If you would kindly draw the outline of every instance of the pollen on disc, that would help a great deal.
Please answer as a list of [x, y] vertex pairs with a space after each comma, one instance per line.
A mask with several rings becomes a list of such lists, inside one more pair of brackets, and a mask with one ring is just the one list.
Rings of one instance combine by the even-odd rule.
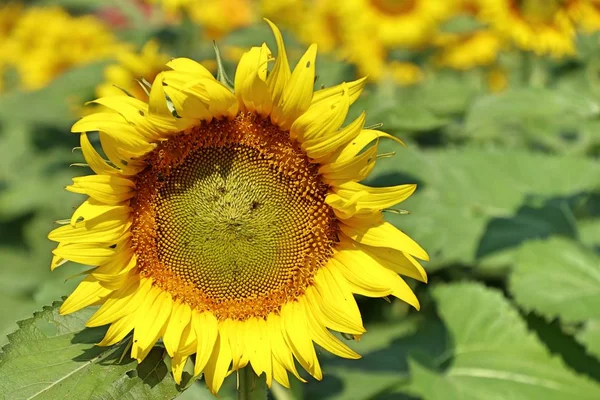
[[337, 227], [331, 208], [324, 203], [328, 187], [319, 180], [316, 168], [290, 139], [288, 134], [255, 115], [242, 113], [233, 121], [215, 121], [170, 139], [158, 147], [147, 159], [148, 167], [137, 177], [138, 193], [133, 203], [134, 212], [133, 241], [142, 273], [153, 278], [157, 284], [177, 298], [200, 310], [208, 310], [223, 318], [245, 319], [251, 317], [265, 317], [304, 292], [317, 270], [328, 261], [336, 238]]

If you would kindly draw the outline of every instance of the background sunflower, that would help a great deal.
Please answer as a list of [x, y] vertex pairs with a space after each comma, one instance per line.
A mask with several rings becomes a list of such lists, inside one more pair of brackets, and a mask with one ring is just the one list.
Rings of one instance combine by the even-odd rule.
[[[56, 220], [71, 215], [86, 198], [63, 190], [75, 177], [91, 173], [85, 165], [102, 166], [101, 159], [118, 160], [125, 150], [111, 151], [110, 140], [90, 132], [81, 143], [68, 131], [76, 120], [111, 111], [112, 103], [83, 105], [107, 94], [126, 102], [128, 91], [145, 102], [150, 101], [150, 83], [170, 68], [164, 64], [177, 56], [193, 59], [224, 81], [217, 67], [212, 40], [217, 40], [225, 72], [236, 81], [236, 67], [246, 52], [264, 42], [275, 58], [278, 47], [262, 17], [268, 17], [281, 28], [292, 67], [312, 43], [317, 43], [314, 91], [368, 76], [343, 125], [364, 119], [364, 129], [386, 132], [406, 143], [406, 149], [393, 140], [378, 140], [378, 158], [371, 175], [360, 183], [374, 188], [418, 184], [415, 193], [396, 207], [383, 211], [383, 219], [415, 238], [432, 259], [423, 263], [429, 282], [426, 286], [418, 274], [405, 280], [420, 303], [420, 312], [398, 298], [369, 298], [369, 293], [384, 293], [368, 275], [361, 275], [363, 286], [356, 300], [366, 334], [356, 330], [322, 340], [315, 348], [303, 347], [305, 369], [319, 377], [314, 359], [324, 374], [319, 382], [294, 363], [299, 377], [289, 374], [290, 391], [273, 380], [269, 395], [278, 400], [297, 399], [595, 399], [600, 398], [600, 296], [600, 239], [600, 66], [599, 51], [600, 3], [596, 0], [450, 0], [350, 0], [342, 3], [319, 0], [252, 1], [136, 0], [113, 2], [78, 0], [4, 1], [0, 6], [0, 291], [1, 309], [0, 398], [213, 398], [203, 379], [193, 380], [194, 366], [204, 363], [188, 333], [174, 347], [174, 330], [163, 339], [137, 334], [104, 349], [93, 344], [118, 340], [123, 329], [104, 326], [84, 329], [85, 321], [106, 322], [108, 313], [96, 315], [99, 303], [61, 317], [59, 310], [75, 311], [100, 292], [63, 302], [62, 296], [93, 289], [85, 280], [90, 273], [116, 285], [131, 271], [128, 263], [117, 273], [89, 269], [124, 248], [107, 246], [73, 253], [73, 247], [56, 249], [52, 273], [48, 267], [56, 244], [47, 240], [48, 231], [79, 221], [80, 209], [73, 220]], [[354, 213], [353, 187], [344, 187], [327, 195], [346, 212]], [[225, 375], [219, 398], [235, 398], [237, 379], [244, 385], [252, 374]], [[172, 75], [166, 89], [176, 110], [178, 80]], [[231, 100], [253, 108], [259, 103], [240, 92]], [[388, 251], [376, 255], [381, 263], [398, 263], [398, 255]], [[102, 226], [107, 235], [119, 234], [122, 226]], [[141, 110], [135, 109], [122, 131], [126, 133]], [[78, 263], [61, 260], [64, 254], [78, 254]], [[247, 327], [233, 323], [226, 332], [243, 331]], [[92, 162], [83, 158], [93, 148], [99, 151]], [[355, 359], [349, 361], [329, 353], [332, 349]], [[118, 196], [129, 196], [131, 188], [121, 185]], [[87, 182], [78, 180], [72, 189], [80, 192]], [[110, 211], [115, 218], [128, 210], [120, 208]], [[292, 309], [290, 320], [304, 310]], [[155, 183], [167, 177], [157, 173]]]

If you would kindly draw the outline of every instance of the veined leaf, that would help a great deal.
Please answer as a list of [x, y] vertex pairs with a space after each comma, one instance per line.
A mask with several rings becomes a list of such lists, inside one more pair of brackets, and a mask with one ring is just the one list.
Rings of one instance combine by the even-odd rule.
[[[488, 143], [492, 141], [511, 147], [521, 147], [525, 146], [544, 147], [559, 152], [563, 152], [570, 148], [577, 151], [589, 144], [587, 139], [581, 138], [578, 132], [585, 123], [600, 114], [600, 106], [595, 99], [573, 90], [561, 89], [534, 88], [529, 87], [510, 90], [500, 95], [490, 95], [482, 97], [473, 103], [466, 116], [463, 134], [471, 139]], [[591, 137], [595, 135], [586, 134]]]
[[571, 197], [576, 194], [592, 191], [600, 180], [600, 165], [596, 161], [574, 157], [534, 154], [521, 151], [461, 149], [426, 152], [411, 148], [405, 149], [390, 141], [381, 141], [380, 152], [397, 151], [396, 157], [379, 161], [368, 183], [379, 186], [407, 183], [418, 183], [416, 193], [398, 207], [411, 211], [410, 215], [387, 214], [389, 221], [417, 240], [430, 253], [430, 268], [456, 263], [494, 267], [510, 265], [514, 255], [511, 251], [526, 240], [554, 235], [572, 237], [576, 235], [570, 208]]
[[447, 353], [435, 359], [422, 358], [423, 363], [411, 359], [410, 366], [412, 381], [410, 390], [425, 399], [478, 399], [502, 399], [521, 400], [538, 399], [552, 400], [575, 399], [595, 399], [600, 397], [600, 385], [590, 379], [576, 374], [567, 368], [559, 358], [551, 356], [534, 334], [528, 332], [525, 322], [500, 292], [472, 283], [439, 285], [433, 289], [433, 296], [437, 302], [439, 314], [447, 329], [450, 341]]
[[20, 329], [8, 337], [10, 341], [0, 356], [0, 397], [13, 400], [28, 399], [34, 400], [63, 398], [82, 399], [130, 399], [151, 398], [170, 399], [176, 397], [179, 392], [170, 372], [163, 360], [164, 349], [154, 348], [145, 361], [139, 365], [127, 356], [120, 362], [121, 357], [124, 352], [124, 346], [102, 347], [95, 346], [102, 338], [106, 329], [102, 328], [86, 329], [85, 322], [94, 311], [91, 307], [65, 317], [58, 314], [59, 302], [50, 307], [46, 307], [29, 319], [19, 322]]
[[527, 310], [535, 311], [550, 320], [559, 317], [564, 322], [581, 322], [591, 318], [600, 318], [600, 258], [592, 251], [573, 241], [559, 238], [555, 238], [545, 241], [537, 241], [525, 244], [519, 251], [516, 264], [510, 275], [510, 290], [519, 304]]

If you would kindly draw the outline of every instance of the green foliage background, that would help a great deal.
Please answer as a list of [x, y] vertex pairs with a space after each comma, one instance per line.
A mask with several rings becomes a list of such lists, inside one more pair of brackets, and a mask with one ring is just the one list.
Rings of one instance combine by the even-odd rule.
[[[369, 112], [369, 124], [383, 123], [383, 129], [407, 142], [407, 150], [391, 142], [382, 143], [382, 152], [396, 151], [396, 157], [381, 160], [369, 182], [375, 186], [418, 182], [418, 191], [402, 205], [411, 215], [389, 215], [389, 220], [416, 239], [430, 254], [429, 285], [413, 284], [423, 306], [422, 312], [412, 312], [403, 303], [359, 298], [368, 333], [352, 346], [364, 356], [361, 360], [341, 360], [321, 351], [325, 380], [293, 385], [291, 392], [275, 385], [270, 394], [277, 399], [596, 399], [600, 398], [600, 167], [600, 73], [598, 37], [581, 38], [579, 57], [565, 62], [537, 59], [534, 72], [521, 54], [507, 54], [519, 79], [512, 79], [508, 90], [500, 94], [487, 93], [477, 72], [428, 71], [427, 79], [419, 85], [402, 88], [383, 82], [369, 86], [353, 108], [355, 115], [364, 109]], [[105, 62], [68, 71], [42, 90], [29, 93], [13, 92], [0, 97], [0, 344], [7, 344], [0, 359], [0, 393], [10, 399], [97, 398], [212, 398], [201, 382], [186, 381], [184, 387], [176, 387], [160, 344], [141, 366], [123, 355], [125, 348], [94, 348], [105, 328], [82, 330], [90, 309], [65, 317], [58, 316], [56, 305], [31, 316], [33, 312], [71, 292], [84, 266], [69, 264], [50, 274], [49, 265], [53, 245], [45, 238], [57, 219], [66, 218], [82, 199], [63, 190], [73, 176], [87, 172], [68, 166], [82, 160], [76, 137], [68, 132], [75, 118], [68, 104], [91, 100]], [[211, 56], [211, 44], [188, 40], [196, 29], [188, 22], [179, 27], [137, 26], [120, 34], [139, 45], [152, 35], [161, 38], [165, 50], [174, 55], [203, 59]], [[323, 54], [318, 61], [318, 85], [328, 86], [355, 77], [352, 67]], [[263, 23], [231, 34], [219, 44], [247, 46], [273, 41]], [[65, 1], [76, 12], [90, 11], [99, 2]], [[223, 400], [234, 396], [235, 378], [231, 376], [221, 394]], [[531, 79], [530, 73], [543, 71], [543, 79]]]

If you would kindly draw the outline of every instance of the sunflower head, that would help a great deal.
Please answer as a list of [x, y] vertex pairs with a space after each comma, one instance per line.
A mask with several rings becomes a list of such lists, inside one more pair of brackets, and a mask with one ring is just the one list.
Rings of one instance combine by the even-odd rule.
[[[369, 175], [377, 159], [377, 146], [380, 138], [398, 140], [381, 131], [364, 129], [365, 114], [344, 125], [349, 107], [362, 92], [364, 78], [314, 92], [316, 46], [312, 44], [291, 72], [280, 31], [271, 23], [277, 44], [276, 59], [265, 44], [245, 52], [236, 70], [234, 92], [216, 80], [202, 65], [181, 57], [167, 63], [168, 70], [158, 74], [149, 90], [148, 102], [122, 95], [97, 99], [103, 110], [82, 118], [71, 130], [81, 134], [81, 148], [93, 175], [76, 178], [68, 190], [90, 196], [74, 213], [69, 223], [50, 232], [50, 239], [57, 242], [52, 269], [69, 260], [95, 267], [61, 306], [61, 313], [70, 313], [90, 305], [102, 305], [86, 324], [90, 326], [110, 325], [101, 346], [131, 339], [133, 357], [141, 361], [160, 338], [169, 354], [175, 379], [180, 382], [185, 362], [194, 354], [195, 374], [202, 373], [210, 389], [216, 394], [227, 374], [249, 364], [260, 375], [289, 387], [288, 371], [300, 379], [294, 359], [316, 379], [323, 377], [313, 343], [343, 358], [360, 357], [330, 331], [359, 335], [365, 332], [353, 293], [374, 297], [394, 296], [418, 308], [419, 302], [400, 274], [425, 282], [427, 277], [417, 259], [428, 259], [424, 250], [408, 236], [382, 219], [382, 212], [405, 199], [415, 191], [414, 184], [374, 188], [358, 183]], [[88, 138], [88, 132], [97, 132], [106, 160], [101, 157]]]

